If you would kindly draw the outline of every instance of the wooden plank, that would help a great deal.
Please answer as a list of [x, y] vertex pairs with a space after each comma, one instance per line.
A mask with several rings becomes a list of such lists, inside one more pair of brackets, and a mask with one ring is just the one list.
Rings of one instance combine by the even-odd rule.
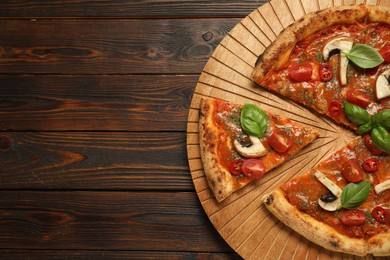
[[198, 79], [198, 75], [179, 76], [169, 75], [164, 76], [160, 75], [104, 76], [88, 76], [0, 75], [1, 86], [0, 91], [0, 130], [32, 130], [36, 131], [69, 130], [76, 130], [93, 131], [97, 130], [122, 131], [186, 131], [186, 126], [189, 106], [192, 94]]
[[266, 0], [231, 0], [227, 1], [223, 0], [203, 1], [199, 0], [195, 1], [183, 0], [177, 1], [161, 0], [147, 1], [149, 0], [131, 1], [123, 0], [91, 1], [86, 0], [60, 1], [32, 1], [10, 0], [3, 0], [0, 4], [0, 13], [2, 17], [93, 17], [126, 17], [139, 18], [146, 17], [150, 18], [157, 17], [243, 17], [268, 1]]
[[226, 19], [211, 19], [185, 19], [181, 20], [173, 19], [157, 19], [77, 20], [0, 20], [0, 30], [7, 33], [0, 34], [0, 73], [9, 74], [148, 74], [179, 74], [200, 73], [205, 64], [215, 48], [223, 38], [240, 20], [236, 18]]
[[167, 252], [155, 251], [157, 252], [150, 251], [146, 252], [142, 251], [97, 251], [75, 250], [8, 250], [0, 250], [0, 254], [4, 259], [11, 260], [29, 259], [30, 260], [42, 260], [43, 255], [45, 259], [58, 260], [85, 260], [92, 259], [96, 260], [119, 259], [135, 259], [139, 260], [146, 259], [150, 260], [155, 259], [167, 259], [172, 260], [193, 259], [197, 259], [224, 260], [222, 259], [231, 260], [236, 260], [243, 259], [235, 253], [220, 253], [176, 252]]
[[0, 191], [0, 249], [35, 249], [102, 250], [126, 250], [149, 251], [233, 252], [210, 224], [204, 212], [200, 206], [196, 193], [176, 192], [163, 193], [139, 192], [65, 192]]
[[99, 190], [107, 189], [112, 190], [160, 190], [193, 191], [194, 189], [188, 167], [186, 151], [186, 137], [185, 133], [156, 132], [152, 133], [124, 132], [53, 132], [8, 133], [0, 133], [0, 189], [56, 189]]

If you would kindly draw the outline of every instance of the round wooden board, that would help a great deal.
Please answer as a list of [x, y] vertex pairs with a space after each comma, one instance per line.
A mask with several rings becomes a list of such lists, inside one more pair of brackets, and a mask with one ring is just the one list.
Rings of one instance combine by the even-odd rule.
[[[240, 255], [245, 259], [335, 259], [354, 258], [347, 255], [328, 251], [312, 243], [299, 235], [273, 217], [264, 206], [260, 198], [265, 194], [289, 180], [294, 176], [303, 173], [356, 137], [351, 131], [338, 126], [323, 116], [319, 116], [297, 104], [281, 98], [257, 86], [252, 82], [251, 75], [256, 59], [284, 28], [308, 13], [334, 6], [357, 4], [378, 5], [390, 6], [390, 0], [273, 0], [251, 13], [238, 24], [232, 30], [220, 43], [210, 58], [201, 74], [194, 92], [188, 117], [187, 134], [187, 150], [190, 169], [194, 184], [201, 203], [212, 224], [228, 244]], [[203, 170], [202, 162], [200, 157], [198, 125], [199, 115], [199, 102], [202, 97], [210, 97], [238, 103], [254, 103], [269, 111], [283, 115], [316, 129], [320, 132], [320, 137], [293, 158], [276, 169], [268, 173], [260, 180], [247, 186], [229, 197], [221, 203], [217, 203], [208, 187]]]

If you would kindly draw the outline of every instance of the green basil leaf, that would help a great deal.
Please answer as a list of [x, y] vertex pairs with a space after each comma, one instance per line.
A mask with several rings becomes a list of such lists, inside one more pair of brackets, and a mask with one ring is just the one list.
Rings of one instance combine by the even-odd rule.
[[352, 47], [352, 49], [347, 53], [346, 54], [347, 58], [353, 62], [353, 63], [362, 68], [373, 68], [377, 66], [383, 62], [384, 60], [382, 56], [378, 53], [378, 51], [370, 46], [363, 44], [357, 44]]
[[370, 119], [369, 115], [367, 111], [361, 107], [351, 103], [347, 102], [346, 103], [344, 107], [344, 110], [349, 120], [353, 123], [359, 126], [364, 124], [368, 123]]
[[365, 180], [358, 183], [350, 183], [346, 185], [341, 194], [341, 202], [343, 207], [349, 209], [354, 208], [359, 206], [368, 198], [371, 188], [371, 183]]
[[372, 124], [370, 120], [369, 122], [368, 122], [364, 124], [359, 126], [357, 130], [357, 132], [361, 135], [363, 135], [370, 132], [372, 129]]
[[371, 117], [372, 123], [374, 127], [379, 126], [381, 126], [387, 129], [388, 130], [390, 130], [390, 109], [386, 109], [377, 113]]
[[267, 116], [265, 112], [255, 105], [251, 104], [245, 104], [241, 112], [241, 118], [240, 116], [241, 125], [245, 133], [252, 136], [260, 137], [264, 136], [265, 132], [267, 128]]
[[373, 128], [371, 132], [372, 141], [375, 146], [381, 150], [387, 153], [390, 153], [390, 136], [389, 132], [385, 128], [381, 126], [376, 126], [378, 127]]

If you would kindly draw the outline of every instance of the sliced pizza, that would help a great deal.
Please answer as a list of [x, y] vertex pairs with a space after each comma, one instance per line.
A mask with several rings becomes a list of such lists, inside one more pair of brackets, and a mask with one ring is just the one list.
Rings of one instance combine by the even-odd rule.
[[390, 255], [390, 157], [382, 152], [378, 154], [370, 145], [370, 136], [368, 135], [363, 138], [360, 137], [333, 154], [328, 158], [302, 175], [294, 178], [265, 196], [263, 200], [266, 207], [281, 221], [308, 239], [329, 250], [362, 256], [370, 253], [376, 255]]
[[267, 172], [283, 163], [319, 136], [318, 132], [288, 118], [265, 111], [253, 104], [240, 105], [216, 99], [201, 99], [199, 124], [200, 142], [200, 151], [206, 177], [210, 188], [218, 202], [222, 201], [234, 192], [242, 188], [249, 183], [260, 178]]
[[304, 105], [309, 108], [330, 117], [336, 122], [356, 130], [360, 125], [350, 121], [345, 110], [347, 104], [353, 104], [365, 109], [370, 116], [379, 111], [390, 107], [390, 8], [360, 5], [330, 8], [307, 15], [285, 29], [267, 49], [260, 55], [255, 67], [253, 74], [254, 81], [265, 88]]

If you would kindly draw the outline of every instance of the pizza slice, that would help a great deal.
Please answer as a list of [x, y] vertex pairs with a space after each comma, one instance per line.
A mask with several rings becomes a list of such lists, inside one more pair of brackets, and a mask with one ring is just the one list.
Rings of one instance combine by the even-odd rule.
[[295, 23], [286, 28], [276, 39], [259, 57], [252, 75], [254, 80], [258, 85], [304, 105], [321, 114], [328, 116], [338, 123], [356, 129], [361, 125], [351, 122], [347, 115], [346, 107], [351, 103], [365, 109], [369, 115], [390, 107], [390, 8], [374, 6], [356, 5], [330, 8], [306, 15]]
[[265, 196], [263, 200], [265, 206], [282, 222], [311, 241], [329, 250], [361, 256], [368, 254], [381, 255], [390, 255], [390, 157], [383, 152], [379, 152], [370, 142], [370, 136], [366, 134], [365, 138], [359, 137], [302, 175], [294, 178]]
[[242, 188], [249, 183], [260, 178], [267, 172], [283, 163], [319, 136], [318, 132], [306, 126], [300, 124], [288, 118], [265, 111], [253, 104], [240, 105], [210, 98], [201, 100], [199, 124], [200, 151], [205, 174], [210, 188], [218, 202], [222, 201], [234, 192]]

